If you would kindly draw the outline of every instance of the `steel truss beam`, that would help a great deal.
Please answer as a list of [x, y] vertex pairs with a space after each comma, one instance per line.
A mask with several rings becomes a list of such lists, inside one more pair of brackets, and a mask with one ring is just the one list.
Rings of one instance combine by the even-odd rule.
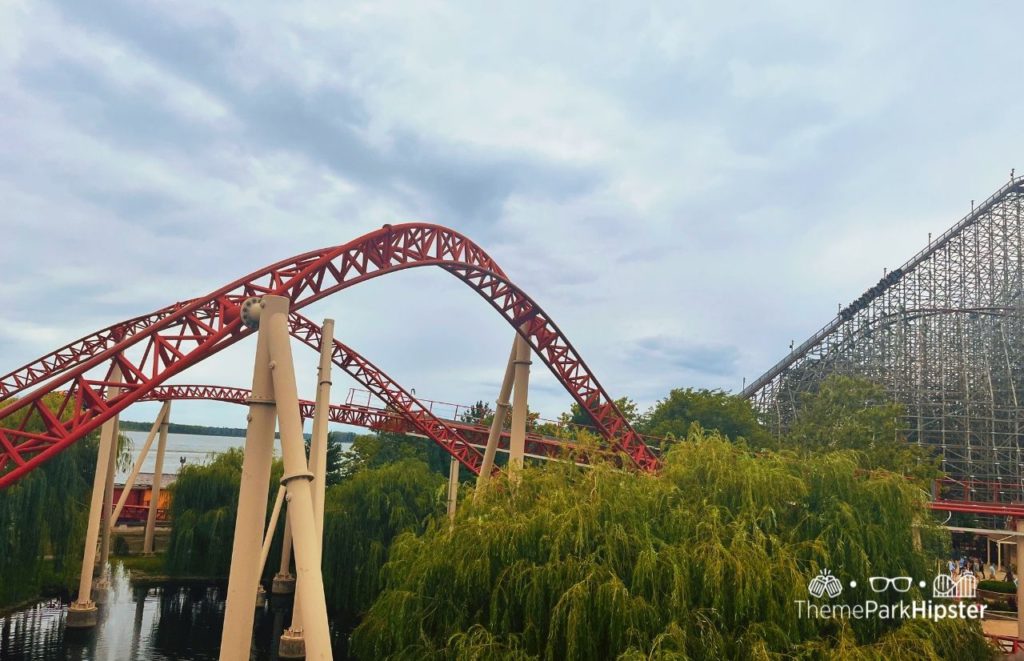
[[[440, 266], [479, 293], [521, 334], [582, 408], [594, 418], [596, 430], [644, 470], [656, 470], [659, 460], [626, 420], [563, 333], [529, 296], [508, 280], [499, 267], [484, 251], [460, 234], [441, 226], [422, 224], [386, 226], [342, 246], [311, 252], [271, 265], [207, 295], [100, 331], [1, 377], [4, 398], [49, 380], [30, 394], [0, 410], [0, 419], [17, 420], [17, 427], [0, 430], [0, 488], [6, 487], [79, 439], [171, 377], [252, 333], [242, 322], [240, 304], [250, 297], [272, 294], [288, 297], [293, 311], [360, 282], [392, 272], [420, 266]], [[471, 470], [479, 471], [479, 453], [441, 425], [442, 445]], [[116, 365], [124, 373], [121, 394], [108, 398], [109, 376]], [[392, 394], [412, 411], [415, 399], [403, 391]], [[52, 392], [60, 398], [54, 413], [42, 400]], [[40, 433], [26, 431], [30, 419], [40, 420], [45, 429]], [[436, 425], [429, 417], [416, 413], [422, 426]], [[307, 328], [309, 340], [315, 340], [313, 329]]]

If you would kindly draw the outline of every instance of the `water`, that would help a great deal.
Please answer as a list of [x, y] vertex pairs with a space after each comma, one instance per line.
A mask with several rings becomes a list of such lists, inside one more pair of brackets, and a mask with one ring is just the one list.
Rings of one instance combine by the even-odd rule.
[[[234, 437], [172, 433], [168, 433], [164, 464], [165, 473], [176, 473], [182, 464], [180, 459], [185, 458], [186, 464], [201, 464], [206, 462], [211, 453], [219, 453], [235, 447], [243, 447], [246, 440], [242, 437]], [[141, 431], [129, 431], [124, 433], [133, 440], [133, 463], [138, 458], [149, 432]], [[153, 444], [141, 469], [142, 472], [151, 473], [155, 471], [156, 449], [158, 441], [154, 440]], [[127, 476], [131, 467], [118, 473], [117, 480], [122, 482]]]
[[[224, 615], [226, 584], [222, 582], [133, 582], [120, 563], [115, 563], [107, 605], [100, 606], [100, 623], [92, 630], [65, 629], [67, 601], [62, 599], [44, 601], [0, 618], [0, 661], [65, 659], [102, 661], [192, 659], [198, 660], [217, 659]], [[256, 610], [252, 658], [261, 659], [276, 659], [277, 640], [290, 620], [291, 602], [274, 598], [265, 609]], [[344, 658], [345, 634], [332, 622], [332, 643], [336, 658]]]
[[[202, 464], [207, 462], [210, 454], [223, 452], [229, 449], [244, 447], [245, 437], [235, 437], [173, 433], [168, 433], [163, 471], [168, 474], [175, 474], [182, 465]], [[149, 432], [141, 431], [126, 431], [125, 434], [133, 440], [132, 464], [117, 473], [116, 481], [123, 483], [141, 452]], [[142, 473], [151, 473], [155, 471], [156, 452], [158, 440], [155, 439], [141, 469]], [[280, 445], [278, 440], [275, 444], [275, 456], [280, 456]], [[347, 450], [351, 444], [343, 442], [342, 449]], [[180, 463], [183, 458], [186, 464]]]

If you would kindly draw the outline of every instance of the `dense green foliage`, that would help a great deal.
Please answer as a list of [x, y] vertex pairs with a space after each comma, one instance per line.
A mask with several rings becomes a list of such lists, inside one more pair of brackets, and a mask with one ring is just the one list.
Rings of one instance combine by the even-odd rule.
[[432, 516], [444, 511], [444, 478], [438, 473], [430, 470], [422, 460], [406, 458], [394, 463], [360, 471], [328, 490], [325, 510], [324, 573], [328, 603], [333, 610], [350, 616], [360, 614], [367, 609], [380, 592], [380, 569], [384, 565], [392, 540], [402, 532], [422, 532]]
[[[795, 601], [807, 598], [807, 582], [825, 567], [845, 580], [880, 575], [930, 576], [930, 555], [943, 553], [944, 532], [924, 528], [925, 552], [913, 551], [910, 529], [925, 511], [921, 491], [894, 474], [857, 474], [855, 456], [834, 452], [813, 457], [770, 453], [754, 454], [719, 437], [695, 432], [666, 455], [664, 471], [657, 477], [627, 473], [601, 466], [584, 471], [556, 463], [526, 470], [519, 483], [488, 491], [479, 502], [465, 500], [453, 526], [439, 519], [422, 535], [405, 534], [396, 540], [384, 572], [386, 587], [352, 637], [360, 658], [536, 658], [559, 659], [652, 658], [767, 658], [781, 654], [811, 658], [984, 658], [990, 654], [977, 623], [916, 621], [899, 625], [875, 619], [843, 623], [797, 618]], [[851, 600], [870, 596], [861, 588], [849, 591]]]
[[982, 580], [977, 585], [977, 589], [1010, 594], [1016, 594], [1017, 586], [1013, 581], [989, 580]]
[[[246, 428], [241, 428], [199, 425], [195, 425], [176, 423], [171, 422], [168, 427], [169, 433], [176, 433], [196, 435], [210, 435], [228, 437], [235, 437], [244, 438], [246, 434]], [[122, 421], [120, 424], [121, 429], [125, 431], [141, 431], [148, 432], [152, 426], [152, 422]]]
[[759, 421], [750, 401], [720, 390], [679, 388], [673, 390], [639, 419], [637, 427], [644, 434], [660, 437], [686, 438], [694, 422], [702, 428], [716, 431], [733, 440], [744, 439], [754, 447], [773, 446], [771, 438]]
[[[231, 556], [243, 457], [243, 451], [238, 447], [214, 456], [208, 464], [183, 466], [172, 486], [171, 517], [174, 523], [166, 557], [166, 569], [173, 575], [204, 576], [227, 576]], [[275, 461], [271, 473], [268, 518], [283, 470], [280, 460]], [[280, 557], [279, 544], [275, 544], [266, 571], [276, 567], [272, 557]]]
[[407, 459], [414, 459], [425, 463], [435, 472], [446, 474], [450, 463], [450, 455], [437, 445], [425, 439], [396, 433], [381, 433], [355, 436], [351, 446], [343, 455], [341, 474], [343, 478], [350, 478], [364, 470], [378, 468]]
[[[0, 493], [0, 607], [38, 596], [45, 586], [64, 586], [72, 582], [80, 564], [98, 443], [96, 433], [75, 444]], [[23, 423], [21, 415], [0, 421], [1, 427], [12, 427]], [[33, 431], [42, 430], [42, 422], [34, 417], [27, 422], [26, 428]], [[46, 402], [53, 409], [57, 404], [56, 396], [49, 396]], [[45, 555], [51, 556], [52, 560], [44, 560]]]
[[[587, 427], [593, 428], [595, 424], [592, 416], [588, 413], [577, 403], [573, 402], [568, 413], [562, 414], [561, 422], [576, 426]], [[633, 424], [637, 423], [640, 419], [637, 404], [627, 397], [623, 397], [615, 400], [615, 404], [626, 420]]]
[[[403, 531], [423, 531], [430, 517], [444, 509], [443, 475], [430, 469], [425, 460], [428, 445], [421, 440], [392, 435], [382, 438], [366, 435], [348, 457], [357, 459], [359, 468], [347, 467], [347, 472], [328, 488], [325, 506], [325, 529], [324, 580], [330, 606], [335, 612], [354, 615], [366, 609], [380, 591], [379, 572], [393, 538]], [[174, 575], [227, 576], [230, 562], [243, 455], [239, 448], [215, 456], [208, 464], [185, 466], [173, 488], [172, 517], [175, 522], [166, 558], [167, 570]], [[263, 577], [268, 577], [278, 569], [283, 526], [280, 522]], [[282, 472], [281, 462], [275, 462], [271, 480], [271, 496], [275, 491]]]
[[861, 467], [867, 469], [884, 469], [924, 478], [938, 477], [937, 461], [926, 449], [906, 442], [900, 431], [900, 421], [906, 413], [901, 405], [892, 401], [881, 386], [866, 380], [842, 376], [831, 376], [823, 381], [814, 392], [802, 395], [796, 416], [783, 442], [787, 445], [810, 453], [837, 450], [856, 450]]

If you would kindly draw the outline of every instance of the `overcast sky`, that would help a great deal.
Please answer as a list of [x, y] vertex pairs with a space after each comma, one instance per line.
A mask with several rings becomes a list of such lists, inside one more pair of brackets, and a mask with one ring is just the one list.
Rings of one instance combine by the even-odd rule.
[[[677, 386], [739, 389], [834, 316], [838, 303], [849, 302], [949, 226], [1023, 165], [1020, 3], [765, 2], [566, 3], [314, 2], [233, 3], [181, 2], [7, 2], [0, 14], [0, 373], [113, 322], [211, 291], [274, 260], [350, 240], [385, 223], [428, 221], [456, 228], [483, 246], [556, 320], [613, 396], [630, 395], [645, 408]], [[306, 310], [312, 318], [335, 317], [339, 336], [423, 397], [459, 402], [494, 398], [511, 341], [511, 330], [474, 294], [441, 270], [415, 269], [355, 287]], [[250, 384], [252, 344], [245, 342], [177, 377], [177, 383]], [[182, 403], [175, 408], [175, 421], [244, 426], [244, 410], [227, 405]], [[548, 418], [568, 408], [569, 397], [537, 362], [530, 404]], [[315, 357], [303, 350], [298, 368], [302, 395], [313, 396]], [[336, 377], [334, 400], [343, 400], [352, 382]], [[125, 416], [143, 420], [156, 410], [142, 405]]]

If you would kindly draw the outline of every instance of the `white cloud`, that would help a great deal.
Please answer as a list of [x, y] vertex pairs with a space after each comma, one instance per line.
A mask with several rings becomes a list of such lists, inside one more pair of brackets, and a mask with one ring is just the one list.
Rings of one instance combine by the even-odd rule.
[[[1017, 122], [1024, 92], [1012, 84], [1022, 62], [1009, 48], [1020, 9], [862, 3], [848, 9], [819, 3], [521, 3], [504, 7], [439, 2], [253, 3], [217, 7], [181, 0], [174, 3], [8, 3], [0, 7], [0, 250], [5, 266], [4, 372], [87, 331], [210, 290], [276, 259], [347, 240], [390, 221], [425, 220], [450, 225], [478, 240], [559, 323], [613, 396], [631, 394], [647, 405], [675, 386], [739, 387], [824, 323], [836, 308], [907, 257], [1001, 183], [1024, 144]], [[443, 400], [493, 399], [511, 336], [490, 309], [446, 275], [416, 272], [355, 288], [313, 308], [311, 315], [336, 315], [345, 340], [422, 394]], [[249, 356], [240, 348], [201, 364], [183, 379], [245, 385]], [[534, 407], [552, 418], [569, 403], [538, 368]]]

